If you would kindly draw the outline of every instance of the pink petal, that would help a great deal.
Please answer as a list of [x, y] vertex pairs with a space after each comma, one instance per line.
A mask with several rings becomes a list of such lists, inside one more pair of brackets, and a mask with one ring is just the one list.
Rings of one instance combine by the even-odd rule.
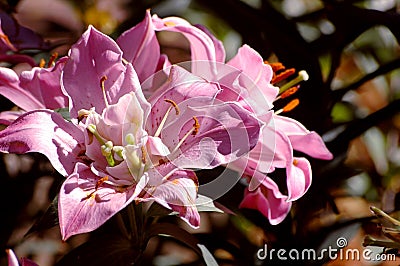
[[30, 92], [20, 86], [19, 78], [17, 74], [13, 70], [8, 68], [0, 67], [0, 94], [12, 101], [12, 102], [21, 108], [29, 111], [37, 109], [45, 108], [45, 106]]
[[[210, 62], [211, 71], [215, 74], [214, 64], [218, 59], [222, 59], [220, 48], [221, 46], [215, 47], [213, 39], [210, 38], [209, 35], [200, 29], [192, 25], [184, 19], [176, 17], [168, 17], [161, 19], [157, 15], [153, 15], [152, 19], [154, 27], [156, 31], [169, 31], [182, 33], [188, 40], [190, 44], [191, 52], [191, 61], [206, 60]], [[209, 71], [209, 69], [201, 69], [195, 68], [195, 64], [193, 69], [192, 67], [192, 72], [198, 74], [204, 71]]]
[[5, 111], [0, 113], [0, 124], [7, 125], [9, 125], [14, 121], [20, 116], [26, 112], [24, 111]]
[[326, 146], [324, 142], [320, 136], [315, 132], [307, 130], [302, 124], [295, 120], [287, 117], [281, 116], [275, 116], [276, 129], [280, 130], [286, 134], [289, 138], [294, 149], [304, 153], [315, 158], [329, 160], [333, 158], [333, 156]]
[[100, 84], [101, 79], [105, 76], [107, 79], [104, 83], [105, 91], [108, 104], [115, 104], [121, 96], [138, 88], [138, 84], [136, 73], [128, 65], [126, 68], [122, 62], [122, 52], [114, 40], [90, 26], [76, 44], [71, 47], [69, 59], [64, 68], [63, 77], [63, 88], [70, 99], [71, 116], [76, 117], [77, 112], [81, 109], [89, 109], [94, 106], [97, 112], [101, 113], [106, 106], [106, 104]]
[[202, 25], [199, 24], [194, 26], [198, 28], [208, 35], [213, 42], [215, 50], [216, 57], [216, 61], [219, 62], [225, 62], [225, 59], [226, 55], [224, 47], [223, 42], [216, 38], [208, 29], [208, 28], [203, 25]]
[[199, 125], [198, 131], [196, 135], [190, 135], [180, 147], [179, 157], [174, 159], [175, 154], [171, 154], [171, 160], [180, 167], [193, 168], [211, 168], [231, 162], [248, 153], [257, 144], [262, 124], [252, 113], [244, 109], [235, 103], [225, 103], [192, 107], [197, 103], [190, 104], [197, 99], [193, 99], [188, 103], [184, 102], [190, 106], [185, 109], [181, 108], [182, 112], [178, 117], [167, 125], [162, 132], [162, 141], [172, 150], [188, 131], [193, 128], [193, 117], [196, 117]]
[[161, 178], [166, 176], [164, 169], [159, 169], [166, 166], [162, 166], [149, 172], [150, 181], [149, 182], [149, 188], [146, 190], [148, 194], [146, 199], [153, 199], [157, 202], [165, 207], [178, 212], [182, 220], [183, 220], [193, 227], [198, 228], [200, 224], [200, 216], [195, 205], [195, 200], [197, 196], [198, 184], [197, 177], [193, 171], [181, 170], [174, 169], [168, 173], [168, 178], [160, 184]]
[[157, 40], [152, 21], [150, 11], [148, 9], [144, 20], [129, 30], [123, 33], [117, 40], [118, 45], [120, 46], [123, 52], [123, 57], [129, 62], [131, 62], [137, 72], [140, 82], [144, 81], [152, 74], [156, 72], [160, 56], [160, 48]]
[[89, 232], [93, 231], [102, 225], [114, 215], [130, 203], [133, 199], [134, 190], [127, 190], [123, 192], [115, 190], [113, 187], [104, 183], [95, 190], [96, 183], [99, 177], [92, 173], [89, 167], [83, 164], [78, 163], [73, 174], [64, 182], [61, 188], [59, 196], [59, 215], [60, 227], [63, 241], [67, 239], [72, 235]]
[[266, 217], [267, 217], [271, 224], [274, 225], [278, 224], [283, 221], [289, 212], [291, 208], [291, 203], [286, 200], [287, 197], [281, 194], [277, 185], [270, 178], [265, 176], [261, 186], [252, 192], [246, 190], [244, 198], [239, 207], [244, 208], [254, 209], [259, 211]]
[[[273, 74], [272, 68], [268, 65], [264, 64], [262, 57], [254, 50], [247, 45], [243, 45], [239, 50], [236, 56], [230, 60], [227, 64], [236, 68], [243, 71], [244, 74], [250, 78], [251, 83], [246, 79], [243, 78], [239, 81], [244, 84], [242, 86], [250, 91], [255, 90], [261, 91], [269, 107], [271, 108], [276, 97], [279, 91], [277, 87], [270, 84]], [[253, 100], [257, 98], [252, 97]], [[256, 85], [256, 88], [253, 86]]]
[[17, 258], [15, 254], [12, 249], [6, 249], [6, 251], [8, 258], [8, 266], [19, 266], [19, 263]]
[[298, 199], [304, 195], [307, 191], [311, 185], [312, 179], [311, 165], [307, 159], [303, 158], [294, 158], [293, 163], [289, 164], [286, 169], [287, 177], [288, 197], [287, 201], [294, 201]]
[[38, 152], [44, 154], [50, 161], [56, 170], [65, 176], [71, 173], [77, 161], [81, 161], [80, 155], [82, 151], [80, 146], [83, 142], [83, 135], [82, 130], [71, 123], [66, 121], [57, 113], [47, 110], [37, 110], [25, 114], [16, 119], [12, 124], [2, 131], [0, 131], [0, 152], [17, 153]]
[[[68, 58], [64, 57], [57, 61], [56, 65], [51, 68], [40, 68], [36, 67], [29, 71], [25, 71], [21, 73], [20, 78], [20, 87], [25, 91], [30, 94], [42, 104], [42, 108], [50, 109], [54, 110], [55, 109], [68, 107], [68, 98], [62, 92], [60, 83], [61, 79], [61, 72], [64, 66], [67, 59]], [[32, 109], [27, 109], [19, 106], [27, 111], [34, 110]]]

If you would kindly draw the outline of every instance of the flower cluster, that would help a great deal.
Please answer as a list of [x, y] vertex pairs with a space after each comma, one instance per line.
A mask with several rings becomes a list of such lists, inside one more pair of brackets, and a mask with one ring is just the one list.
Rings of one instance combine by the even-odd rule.
[[[148, 11], [143, 21], [120, 36], [116, 41], [91, 26], [71, 48], [68, 55], [55, 61], [53, 57], [47, 66], [36, 67], [18, 74], [8, 68], [0, 67], [0, 93], [19, 106], [21, 110], [1, 113], [0, 120], [8, 127], [0, 132], [0, 151], [11, 153], [39, 152], [45, 154], [56, 170], [66, 177], [59, 194], [58, 207], [61, 233], [64, 240], [73, 235], [95, 230], [128, 205], [155, 202], [176, 213], [192, 227], [199, 227], [200, 219], [196, 203], [199, 196], [199, 182], [196, 175], [197, 170], [214, 168], [221, 165], [237, 171], [248, 184], [240, 207], [258, 209], [273, 224], [279, 224], [288, 214], [292, 202], [300, 198], [310, 187], [312, 177], [310, 163], [306, 158], [293, 155], [295, 150], [319, 159], [331, 159], [332, 156], [317, 133], [307, 130], [301, 123], [279, 114], [292, 108], [293, 102], [282, 110], [274, 111], [273, 104], [291, 87], [278, 89], [275, 85], [282, 76], [276, 73], [281, 70], [265, 62], [259, 54], [247, 45], [242, 46], [234, 57], [226, 63], [224, 46], [203, 26], [194, 26], [182, 19], [175, 17], [159, 18]], [[190, 43], [191, 61], [174, 64], [161, 51], [157, 36], [160, 30], [181, 33]], [[270, 176], [278, 168], [286, 169], [286, 188], [283, 193]], [[3, 46], [12, 50], [14, 45], [2, 36]], [[304, 73], [300, 73], [300, 79], [306, 79]]]

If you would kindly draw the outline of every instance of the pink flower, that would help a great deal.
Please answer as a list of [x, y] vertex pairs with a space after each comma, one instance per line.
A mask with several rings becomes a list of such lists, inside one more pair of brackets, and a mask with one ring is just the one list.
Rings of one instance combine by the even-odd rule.
[[68, 99], [62, 91], [60, 82], [61, 80], [61, 72], [67, 58], [61, 58], [55, 65], [54, 67], [44, 68], [35, 67], [31, 70], [22, 72], [19, 77], [13, 70], [4, 67], [0, 67], [0, 94], [11, 100], [15, 104], [23, 110], [21, 111], [9, 111], [0, 113], [0, 121], [4, 124], [9, 124], [24, 112], [39, 109], [56, 109], [68, 107]]
[[[62, 236], [64, 240], [72, 235], [95, 230], [111, 217], [134, 200], [138, 202], [152, 200], [179, 213], [181, 218], [194, 227], [199, 226], [199, 215], [194, 203], [197, 196], [197, 177], [191, 169], [210, 168], [236, 160], [255, 146], [261, 126], [260, 121], [237, 103], [216, 102], [215, 97], [220, 91], [219, 87], [193, 75], [180, 67], [172, 66], [160, 92], [149, 99], [150, 103], [143, 96], [137, 75], [131, 64], [122, 59], [123, 52], [111, 38], [90, 27], [70, 50], [69, 57], [62, 71], [62, 89], [69, 101], [71, 121], [64, 120], [58, 113], [50, 110], [33, 110], [22, 115], [7, 128], [0, 132], [0, 151], [21, 153], [30, 152], [40, 152], [46, 155], [58, 171], [68, 177], [61, 188], [59, 200], [59, 217]], [[244, 137], [239, 142], [232, 141], [231, 135]]]
[[[291, 206], [290, 202], [299, 199], [310, 188], [312, 177], [311, 165], [306, 158], [293, 156], [293, 150], [297, 150], [315, 158], [324, 159], [331, 159], [332, 155], [327, 149], [321, 138], [317, 133], [308, 131], [305, 127], [295, 120], [274, 114], [270, 111], [280, 90], [271, 84], [273, 72], [270, 66], [264, 63], [262, 57], [255, 51], [246, 45], [240, 48], [237, 55], [225, 64], [225, 52], [221, 43], [204, 28], [196, 28], [183, 19], [172, 17], [161, 19], [154, 15], [151, 23], [148, 15], [149, 26], [152, 22], [155, 30], [167, 30], [174, 31], [184, 34], [190, 44], [192, 60], [190, 66], [191, 72], [211, 82], [215, 82], [221, 86], [222, 91], [215, 98], [225, 102], [236, 101], [243, 107], [253, 112], [266, 124], [255, 148], [248, 154], [227, 166], [243, 172], [245, 176], [254, 176], [249, 185], [246, 198], [256, 196], [250, 193], [258, 193], [256, 199], [264, 197], [264, 201], [270, 201], [273, 197], [285, 211], [279, 211], [277, 215], [272, 214], [275, 210], [271, 204], [267, 204], [272, 212], [265, 211], [265, 204], [259, 207], [262, 213], [268, 217], [272, 223], [283, 220]], [[277, 185], [272, 185], [273, 181], [265, 175], [273, 172], [276, 168], [286, 168], [288, 196], [284, 196], [278, 191]], [[257, 202], [261, 204], [261, 200], [253, 201], [245, 200], [246, 204], [241, 205], [249, 207], [249, 202]], [[164, 71], [168, 73], [168, 64], [164, 64]], [[262, 186], [258, 190], [254, 191], [258, 186]], [[265, 193], [269, 189], [271, 193]]]

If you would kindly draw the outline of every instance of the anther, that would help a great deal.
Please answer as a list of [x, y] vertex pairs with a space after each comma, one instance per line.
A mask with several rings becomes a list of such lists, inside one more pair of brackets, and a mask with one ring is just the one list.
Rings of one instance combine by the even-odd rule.
[[277, 101], [277, 100], [286, 98], [294, 94], [298, 91], [299, 87], [297, 86], [295, 86], [285, 91], [274, 100]]
[[43, 58], [41, 58], [39, 63], [39, 67], [42, 68], [46, 67], [45, 66], [46, 62]]
[[96, 182], [95, 188], [96, 192], [100, 186], [105, 182], [109, 180], [108, 179], [109, 177], [107, 176], [105, 176], [101, 178]]
[[194, 116], [193, 118], [194, 122], [193, 126], [194, 130], [193, 129], [192, 135], [196, 135], [197, 134], [200, 127], [200, 125], [197, 118]]
[[167, 21], [163, 23], [165, 24], [164, 25], [168, 27], [172, 27], [176, 26], [176, 23], [175, 23], [171, 21]]
[[16, 51], [17, 50], [14, 46], [10, 41], [7, 35], [3, 34], [0, 34], [0, 38], [4, 40], [7, 44], [9, 46], [10, 46], [13, 51]]
[[178, 106], [174, 101], [169, 99], [165, 99], [164, 101], [171, 104], [173, 107], [174, 108], [175, 108], [176, 115], [179, 115], [180, 111]]
[[144, 146], [142, 146], [141, 149], [142, 154], [141, 159], [143, 164], [146, 164], [146, 156], [147, 154]]
[[305, 70], [301, 70], [303, 71], [299, 71], [298, 76], [295, 78], [291, 80], [287, 83], [280, 87], [280, 89], [279, 93], [282, 93], [292, 87], [298, 84], [303, 81], [307, 81], [309, 78], [309, 76]]
[[100, 80], [100, 86], [102, 90], [104, 101], [107, 108], [109, 106], [105, 90], [105, 82], [107, 79], [107, 77], [106, 76], [102, 76]]
[[57, 52], [54, 52], [49, 59], [47, 66], [47, 68], [49, 68], [53, 66], [55, 62], [56, 58], [57, 60], [58, 54]]
[[275, 72], [280, 71], [285, 69], [285, 66], [281, 63], [279, 62], [271, 63], [267, 61], [266, 61], [263, 63], [270, 65], [274, 73]]
[[274, 84], [278, 83], [286, 79], [294, 74], [295, 74], [296, 70], [294, 68], [290, 68], [290, 69], [285, 70], [282, 72], [278, 74], [272, 78], [271, 83]]
[[172, 154], [176, 152], [188, 137], [192, 134], [192, 135], [196, 135], [198, 132], [200, 125], [197, 118], [194, 116], [193, 118], [194, 122], [193, 126], [183, 137], [179, 142], [172, 152], [170, 153]]
[[274, 113], [277, 115], [281, 113], [285, 113], [290, 111], [292, 110], [300, 103], [299, 99], [295, 99], [293, 100], [287, 104], [284, 108], [278, 110]]

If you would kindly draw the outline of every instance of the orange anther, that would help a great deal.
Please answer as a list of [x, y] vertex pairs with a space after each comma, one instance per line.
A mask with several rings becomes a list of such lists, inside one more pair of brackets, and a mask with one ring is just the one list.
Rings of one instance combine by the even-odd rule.
[[288, 112], [292, 110], [300, 103], [299, 99], [295, 99], [293, 100], [286, 105], [283, 109], [284, 114], [286, 112]]
[[288, 69], [273, 77], [273, 79], [271, 81], [272, 84], [275, 84], [286, 79], [292, 75], [295, 74], [296, 70], [293, 68], [289, 69]]
[[48, 68], [51, 67], [57, 58], [58, 57], [58, 53], [56, 52], [54, 52], [49, 59], [47, 66]]
[[280, 96], [281, 100], [282, 99], [286, 98], [294, 94], [298, 91], [298, 87], [296, 85], [295, 87], [291, 87], [291, 88], [283, 92]]
[[196, 135], [197, 134], [200, 127], [200, 125], [197, 118], [194, 116], [193, 118], [194, 122], [193, 126], [194, 130], [193, 129], [192, 135]]
[[169, 99], [165, 99], [164, 101], [169, 103], [175, 108], [176, 114], [177, 115], [179, 115], [180, 111], [178, 106], [174, 101]]

